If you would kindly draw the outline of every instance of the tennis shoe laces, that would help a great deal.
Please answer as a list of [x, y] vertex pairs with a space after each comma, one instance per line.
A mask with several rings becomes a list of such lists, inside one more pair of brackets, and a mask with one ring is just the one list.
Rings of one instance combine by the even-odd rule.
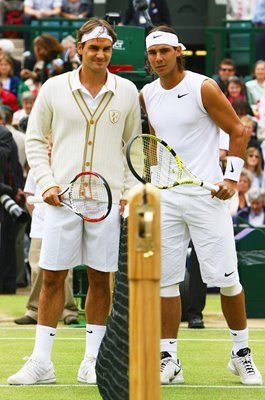
[[42, 362], [37, 359], [30, 357], [23, 367], [15, 374], [9, 377], [7, 381], [9, 385], [27, 385], [46, 384], [55, 383], [56, 381], [55, 373], [54, 368], [51, 361], [48, 366], [44, 366]]
[[241, 383], [247, 385], [262, 385], [262, 377], [259, 371], [255, 365], [251, 354], [251, 350], [248, 348], [244, 348], [235, 353], [232, 351], [229, 363], [228, 368], [232, 373], [240, 377]]
[[96, 359], [94, 356], [90, 355], [86, 355], [81, 363], [78, 373], [78, 382], [80, 382], [90, 384], [96, 384], [96, 374], [95, 369], [96, 363]]
[[177, 359], [172, 358], [172, 356], [167, 352], [161, 352], [160, 376], [160, 380], [161, 384], [176, 384], [183, 383], [184, 381], [181, 365], [179, 360]]

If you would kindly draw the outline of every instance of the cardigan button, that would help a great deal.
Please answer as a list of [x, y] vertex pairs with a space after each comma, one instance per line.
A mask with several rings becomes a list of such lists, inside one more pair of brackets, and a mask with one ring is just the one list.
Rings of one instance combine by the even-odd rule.
[[94, 124], [94, 120], [90, 120], [90, 124], [93, 125]]
[[90, 165], [90, 162], [86, 162], [85, 165], [88, 166]]
[[92, 145], [92, 141], [90, 139], [88, 142], [88, 145]]

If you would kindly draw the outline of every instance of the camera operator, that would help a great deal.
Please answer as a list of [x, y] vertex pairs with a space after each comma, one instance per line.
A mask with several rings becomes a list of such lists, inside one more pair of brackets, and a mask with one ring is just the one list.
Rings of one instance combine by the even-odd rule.
[[[0, 171], [0, 179], [2, 194], [6, 194], [11, 195], [13, 199], [17, 202], [21, 200], [21, 187], [23, 187], [24, 181], [22, 168], [18, 160], [18, 154], [17, 147], [12, 135], [4, 125], [5, 119], [5, 115], [2, 109], [0, 109], [0, 163], [1, 167]], [[1, 232], [0, 233], [0, 294], [11, 294], [16, 292], [17, 263], [16, 260], [16, 247], [15, 247], [18, 225], [17, 221], [13, 220], [11, 216], [0, 203]]]

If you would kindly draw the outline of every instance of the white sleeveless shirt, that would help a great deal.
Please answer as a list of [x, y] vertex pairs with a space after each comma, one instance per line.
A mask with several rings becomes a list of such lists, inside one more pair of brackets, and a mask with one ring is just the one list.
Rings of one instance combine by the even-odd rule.
[[[176, 86], [169, 90], [165, 90], [160, 83], [160, 78], [144, 86], [142, 91], [149, 120], [155, 131], [156, 135], [166, 141], [177, 153], [185, 166], [196, 176], [201, 179], [212, 183], [216, 183], [223, 180], [223, 176], [219, 164], [219, 129], [206, 111], [203, 105], [201, 95], [201, 85], [208, 77], [187, 70], [184, 79]], [[182, 193], [193, 194], [210, 194], [207, 190], [197, 186], [187, 184], [177, 187], [173, 190], [181, 190]]]

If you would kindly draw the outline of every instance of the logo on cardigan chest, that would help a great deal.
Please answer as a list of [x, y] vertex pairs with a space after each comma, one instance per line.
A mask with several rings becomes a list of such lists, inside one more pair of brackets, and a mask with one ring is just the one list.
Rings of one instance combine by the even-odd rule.
[[109, 112], [109, 116], [110, 120], [113, 124], [117, 123], [119, 119], [121, 114], [120, 111], [114, 110], [110, 110]]

